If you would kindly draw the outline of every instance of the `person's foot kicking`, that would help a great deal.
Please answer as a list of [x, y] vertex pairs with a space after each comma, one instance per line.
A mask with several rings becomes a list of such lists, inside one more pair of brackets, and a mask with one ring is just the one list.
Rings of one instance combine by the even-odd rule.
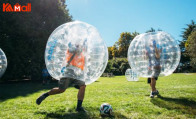
[[40, 105], [43, 100], [50, 95], [47, 93], [42, 94], [38, 99], [37, 97], [36, 104], [39, 105]]

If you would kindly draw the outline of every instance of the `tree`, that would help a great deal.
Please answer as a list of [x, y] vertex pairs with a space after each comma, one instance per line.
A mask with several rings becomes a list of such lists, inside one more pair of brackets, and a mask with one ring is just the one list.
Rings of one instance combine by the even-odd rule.
[[187, 24], [187, 28], [184, 28], [184, 30], [182, 34], [183, 41], [186, 41], [191, 33], [196, 29], [196, 25], [194, 21], [192, 20], [190, 24]]
[[113, 55], [112, 57], [112, 47], [108, 47], [108, 49], [109, 59], [112, 59]]
[[113, 58], [118, 57], [119, 56], [118, 49], [116, 45], [113, 45], [111, 49]]
[[183, 40], [182, 38], [182, 41], [180, 41], [181, 57], [180, 63], [184, 66], [182, 68], [181, 66], [182, 70], [190, 70], [189, 63], [190, 65], [190, 57], [187, 52], [186, 47], [186, 42], [190, 34], [196, 29], [196, 25], [194, 21], [192, 20], [190, 24], [187, 24], [187, 28], [184, 28], [184, 32], [183, 30], [181, 37], [182, 35]]
[[190, 61], [191, 59], [190, 63], [192, 67], [196, 67], [196, 30], [190, 34], [187, 41], [186, 40], [186, 45], [187, 53], [190, 57]]
[[130, 66], [128, 62], [128, 61], [121, 63], [120, 69], [123, 76], [124, 75], [125, 75], [126, 70], [129, 68], [130, 68]]
[[[146, 33], [152, 32], [156, 32], [156, 30], [155, 29], [151, 27], [151, 29], [146, 31]], [[161, 29], [157, 29], [157, 31], [163, 31]]]
[[137, 32], [129, 33], [131, 32], [122, 32], [120, 35], [120, 37], [118, 41], [118, 42], [115, 43], [115, 44], [118, 49], [118, 50], [119, 57], [127, 57], [127, 54], [129, 46], [131, 42], [135, 37], [136, 36], [140, 34]]
[[51, 0], [53, 1], [45, 0], [41, 0], [38, 2], [34, 0], [22, 1], [15, 1], [5, 0], [0, 2], [1, 6], [4, 3], [10, 3], [12, 6], [18, 3], [21, 5], [26, 5], [27, 3], [31, 3], [31, 12], [20, 12], [16, 13], [10, 12], [2, 12], [2, 8], [0, 7], [1, 12], [0, 19], [0, 27], [1, 25], [0, 34], [0, 46], [4, 51], [7, 57], [8, 61], [8, 65], [7, 70], [2, 78], [5, 80], [10, 79], [22, 79], [22, 77], [30, 75], [32, 79], [41, 79], [41, 69], [45, 66], [44, 59], [44, 53], [47, 41], [49, 36], [56, 27], [64, 23], [68, 22], [72, 20], [72, 18], [69, 14], [66, 8], [65, 0]]
[[104, 73], [111, 73], [112, 71], [112, 62], [109, 60], [108, 62], [105, 70]]
[[151, 27], [151, 29], [146, 31], [146, 33], [151, 32], [155, 32], [156, 30], [155, 29]]

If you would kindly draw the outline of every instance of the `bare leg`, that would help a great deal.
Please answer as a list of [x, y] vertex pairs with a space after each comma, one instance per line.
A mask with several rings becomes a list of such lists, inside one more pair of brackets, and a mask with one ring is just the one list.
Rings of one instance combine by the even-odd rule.
[[50, 95], [52, 95], [62, 93], [66, 90], [64, 89], [54, 88], [50, 90], [50, 91], [43, 94], [36, 100], [36, 102], [39, 106], [40, 105], [42, 101]]
[[150, 83], [152, 91], [153, 92], [157, 91], [156, 90], [156, 82], [155, 78], [151, 78], [151, 83]]
[[78, 99], [76, 111], [79, 111], [86, 112], [84, 108], [82, 106], [83, 98], [84, 100], [85, 90], [86, 86], [84, 85], [82, 86], [81, 86], [78, 92], [78, 97], [77, 95]]
[[77, 95], [78, 100], [79, 100], [83, 101], [85, 93], [85, 90], [86, 86], [84, 85], [85, 86], [81, 86], [78, 92], [78, 97]]
[[152, 86], [150, 82], [150, 86], [152, 90]]
[[56, 88], [51, 89], [48, 93], [49, 95], [53, 95], [57, 94], [62, 93], [66, 90], [64, 89], [59, 89], [58, 87]]

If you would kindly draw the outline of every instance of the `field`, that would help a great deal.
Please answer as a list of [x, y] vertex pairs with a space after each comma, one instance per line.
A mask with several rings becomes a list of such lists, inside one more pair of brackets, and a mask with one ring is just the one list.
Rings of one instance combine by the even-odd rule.
[[157, 87], [161, 95], [152, 99], [149, 98], [150, 90], [150, 86], [146, 83], [146, 79], [142, 78], [137, 82], [128, 82], [124, 76], [117, 76], [110, 78], [101, 77], [101, 78], [92, 84], [87, 86], [86, 90], [85, 99], [83, 103], [83, 107], [89, 112], [85, 113], [77, 113], [75, 110], [77, 99], [77, 89], [73, 88], [69, 88], [64, 93], [56, 95], [50, 96], [39, 106], [35, 104], [35, 100], [43, 93], [47, 91], [53, 87], [57, 86], [57, 83], [51, 83], [48, 85], [43, 86], [42, 84], [38, 83], [34, 83], [30, 82], [26, 83], [4, 84], [0, 84], [0, 119], [45, 119], [49, 118], [58, 119], [64, 118], [69, 119], [92, 119], [101, 118], [99, 114], [99, 108], [102, 103], [106, 102], [111, 104], [113, 108], [113, 117], [108, 117], [108, 118], [131, 119], [129, 118], [154, 119], [158, 118], [163, 119], [169, 118], [176, 119], [196, 118], [196, 74], [175, 74], [165, 77], [161, 77], [157, 82]]

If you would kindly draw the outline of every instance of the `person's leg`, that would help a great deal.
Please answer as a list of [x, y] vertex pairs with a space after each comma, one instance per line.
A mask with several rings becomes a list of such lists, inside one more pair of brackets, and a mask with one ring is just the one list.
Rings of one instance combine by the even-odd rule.
[[66, 90], [65, 89], [61, 89], [58, 87], [56, 88], [54, 88], [50, 90], [50, 91], [43, 94], [36, 100], [36, 102], [39, 106], [40, 105], [42, 101], [50, 95], [53, 95], [57, 94], [62, 93]]
[[69, 84], [69, 79], [63, 78], [59, 80], [59, 87], [54, 88], [50, 90], [50, 91], [43, 94], [36, 100], [36, 102], [39, 106], [40, 105], [42, 101], [50, 95], [53, 95], [62, 93], [68, 88]]
[[78, 100], [83, 100], [84, 98], [86, 85], [82, 85], [84, 86], [81, 86], [78, 92], [78, 97], [77, 95]]
[[151, 86], [152, 92], [155, 92], [156, 90], [156, 82], [155, 78], [151, 78]]
[[147, 81], [147, 82], [150, 86], [152, 90], [151, 82], [151, 78], [148, 78]]
[[48, 95], [53, 95], [62, 93], [66, 90], [65, 89], [61, 89], [58, 87], [51, 89], [48, 93], [47, 91]]
[[157, 95], [159, 95], [159, 92], [156, 87], [156, 83], [158, 79], [158, 77], [155, 77], [155, 90], [154, 94]]
[[[151, 80], [153, 79], [149, 78], [147, 80], [147, 84], [148, 82], [151, 88], [151, 91], [152, 89], [152, 81]], [[153, 98], [154, 96], [152, 91], [150, 93], [150, 97]]]
[[150, 97], [153, 98], [154, 98], [156, 89], [156, 82], [155, 78], [151, 78], [151, 84], [150, 82], [151, 90]]
[[155, 95], [159, 95], [159, 92], [156, 88], [156, 80], [158, 80], [158, 77], [154, 78], [151, 78], [151, 85], [150, 83], [152, 91], [151, 92], [150, 96], [152, 99]]
[[84, 98], [86, 85], [84, 85], [80, 86], [80, 89], [79, 89], [77, 97], [78, 99], [76, 111], [85, 111], [82, 107], [82, 103]]

